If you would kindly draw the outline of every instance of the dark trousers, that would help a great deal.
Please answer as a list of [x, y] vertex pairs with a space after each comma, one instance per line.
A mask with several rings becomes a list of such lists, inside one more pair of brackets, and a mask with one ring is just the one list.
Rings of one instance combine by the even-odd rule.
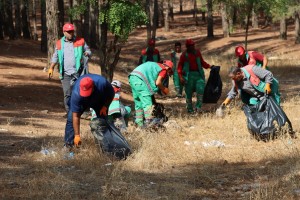
[[72, 89], [71, 86], [71, 81], [72, 77], [73, 76], [64, 74], [64, 78], [61, 81], [63, 90], [64, 100], [64, 104], [66, 112], [68, 113], [69, 109], [69, 107], [68, 103], [71, 96]]

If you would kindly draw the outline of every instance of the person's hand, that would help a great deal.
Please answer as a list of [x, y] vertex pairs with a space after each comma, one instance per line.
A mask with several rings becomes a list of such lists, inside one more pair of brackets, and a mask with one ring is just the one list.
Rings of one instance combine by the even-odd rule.
[[226, 106], [230, 103], [231, 99], [227, 98], [226, 98], [224, 102], [221, 104], [224, 106]]
[[79, 147], [81, 144], [81, 140], [80, 135], [75, 135], [74, 142], [75, 147]]
[[105, 106], [103, 106], [100, 110], [100, 116], [107, 116], [107, 109], [109, 109]]
[[163, 94], [166, 95], [169, 93], [169, 90], [166, 86], [162, 91]]
[[49, 78], [53, 77], [53, 69], [50, 67], [48, 70], [48, 72]]
[[180, 77], [180, 82], [183, 86], [185, 83], [185, 81], [183, 77]]
[[267, 94], [270, 94], [271, 92], [271, 84], [270, 83], [266, 83], [265, 90]]

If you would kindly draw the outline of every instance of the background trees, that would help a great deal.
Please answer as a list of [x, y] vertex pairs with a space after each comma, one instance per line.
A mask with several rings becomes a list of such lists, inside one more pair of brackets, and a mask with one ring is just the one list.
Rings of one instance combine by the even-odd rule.
[[137, 27], [142, 25], [146, 25], [147, 36], [145, 41], [150, 38], [156, 38], [156, 28], [164, 26], [166, 30], [172, 29], [172, 19], [174, 19], [174, 9], [177, 9], [175, 14], [181, 14], [185, 12], [190, 12], [194, 17], [190, 20], [194, 20], [197, 26], [199, 17], [196, 13], [201, 12], [201, 20], [206, 23], [207, 29], [207, 37], [214, 37], [214, 18], [221, 17], [224, 37], [230, 37], [235, 30], [235, 27], [243, 27], [245, 30], [245, 46], [247, 46], [248, 29], [253, 28], [257, 28], [270, 25], [277, 29], [282, 40], [287, 39], [287, 29], [288, 23], [295, 22], [295, 43], [300, 43], [300, 21], [299, 17], [300, 7], [300, 0], [266, 0], [262, 1], [256, 0], [185, 0], [187, 1], [178, 0], [68, 0], [0, 0], [0, 40], [29, 39], [39, 40], [41, 43], [41, 50], [48, 53], [48, 59], [52, 55], [56, 40], [62, 36], [62, 27], [65, 22], [70, 22], [75, 24], [76, 30], [76, 34], [85, 38], [90, 47], [97, 50], [93, 52], [98, 54], [100, 58], [99, 64], [101, 68], [101, 73], [109, 79], [112, 79], [114, 70], [118, 62], [120, 53], [127, 40], [130, 33]]

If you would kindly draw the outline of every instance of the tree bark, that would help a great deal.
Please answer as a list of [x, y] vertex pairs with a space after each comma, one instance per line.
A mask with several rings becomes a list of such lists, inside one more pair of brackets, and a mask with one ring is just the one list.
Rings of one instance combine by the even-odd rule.
[[[82, 26], [83, 28], [82, 21], [82, 16], [80, 15], [76, 16], [73, 16], [73, 22], [75, 27], [75, 31], [77, 36], [81, 36], [83, 35]], [[81, 0], [73, 0], [73, 6], [77, 6], [81, 4]]]
[[172, 21], [174, 21], [174, 13], [173, 8], [174, 10], [173, 5], [173, 0], [169, 0], [169, 15]]
[[47, 42], [48, 50], [48, 61], [47, 66], [49, 62], [50, 64], [50, 61], [55, 49], [57, 38], [58, 40], [58, 12], [57, 14], [58, 9], [57, 0], [46, 0], [46, 18], [47, 32], [47, 36], [48, 44]]
[[164, 25], [165, 28], [165, 31], [169, 32], [170, 31], [169, 24], [169, 10], [170, 0], [166, 1], [165, 1], [164, 5], [165, 3], [164, 13], [165, 11], [165, 21], [164, 19], [165, 23], [165, 27]]
[[21, 38], [21, 32], [22, 34], [21, 27], [21, 20], [20, 5], [20, 0], [16, 0], [14, 1], [15, 3], [15, 31], [17, 40], [19, 38]]
[[151, 38], [155, 39], [156, 35], [157, 26], [158, 12], [158, 1], [156, 0], [146, 0], [146, 9], [145, 9], [148, 16], [149, 22], [147, 24], [147, 40], [151, 39]]
[[84, 16], [83, 31], [83, 36], [86, 42], [87, 41], [89, 44], [90, 42], [90, 34], [89, 30], [90, 32], [89, 25], [89, 19], [91, 14], [90, 9], [90, 4], [91, 3], [87, 2], [87, 7], [85, 11], [84, 12]]
[[41, 27], [42, 31], [41, 38], [41, 51], [43, 52], [47, 52], [47, 33], [46, 16], [46, 3], [45, 1], [47, 0], [41, 0]]
[[23, 38], [26, 39], [31, 39], [30, 28], [30, 27], [28, 19], [28, 0], [21, 0], [21, 8], [22, 22], [22, 26]]
[[197, 0], [193, 0], [193, 6], [194, 4], [193, 9], [193, 18], [194, 16], [196, 26], [198, 26], [199, 23], [198, 22], [197, 12], [198, 12], [197, 4]]
[[287, 25], [285, 16], [283, 16], [280, 20], [280, 39], [285, 40], [287, 40]]
[[63, 32], [62, 28], [64, 24], [65, 9], [64, 6], [64, 0], [58, 0], [58, 12], [59, 10], [58, 15], [59, 22], [58, 25], [58, 31], [59, 35], [63, 36]]
[[183, 0], [179, 0], [180, 8], [180, 14], [184, 13], [183, 12]]
[[213, 28], [213, 4], [212, 0], [207, 0], [207, 37], [210, 38], [214, 37]]
[[299, 11], [296, 11], [295, 14], [295, 34], [296, 38], [295, 40], [295, 44], [299, 44], [300, 42], [300, 22]]
[[3, 15], [4, 11], [3, 13], [3, 7], [0, 6], [0, 40], [3, 40], [4, 38], [3, 29], [3, 24], [4, 26], [3, 22], [4, 23], [3, 19]]
[[90, 8], [89, 26], [89, 34], [90, 32], [89, 39], [89, 46], [92, 48], [97, 48], [97, 44], [98, 42], [97, 37], [98, 39], [97, 31], [98, 30], [96, 30], [98, 26], [97, 25], [98, 17], [99, 13], [97, 8], [98, 7], [93, 4], [91, 2], [89, 6]]
[[13, 23], [12, 6], [12, 1], [10, 0], [5, 0], [4, 3], [4, 34], [10, 38], [8, 39], [12, 39], [11, 40], [15, 39], [15, 32]]
[[38, 40], [37, 28], [37, 24], [36, 11], [36, 0], [32, 0], [32, 12], [33, 28], [33, 38], [34, 40]]
[[253, 7], [252, 12], [252, 26], [254, 29], [258, 29], [258, 19], [256, 11], [255, 11]]
[[225, 3], [223, 1], [221, 4], [221, 11], [222, 21], [222, 25], [223, 33], [224, 37], [228, 37], [230, 36], [229, 29], [229, 25], [227, 13], [227, 7]]

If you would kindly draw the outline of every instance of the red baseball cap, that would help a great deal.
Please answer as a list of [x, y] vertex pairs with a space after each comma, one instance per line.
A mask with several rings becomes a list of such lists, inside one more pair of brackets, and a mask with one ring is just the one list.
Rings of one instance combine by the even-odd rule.
[[245, 49], [241, 46], [237, 46], [235, 49], [235, 53], [237, 57], [238, 57], [242, 56], [245, 52]]
[[94, 84], [93, 80], [89, 77], [85, 77], [81, 79], [80, 82], [80, 96], [85, 97], [86, 97], [90, 96], [93, 90]]
[[187, 39], [186, 42], [186, 46], [191, 46], [195, 45], [195, 42], [191, 39]]
[[149, 47], [150, 46], [154, 46], [155, 44], [155, 40], [154, 39], [150, 39], [148, 42]]
[[63, 32], [68, 31], [74, 31], [74, 25], [70, 23], [66, 23], [63, 27]]

